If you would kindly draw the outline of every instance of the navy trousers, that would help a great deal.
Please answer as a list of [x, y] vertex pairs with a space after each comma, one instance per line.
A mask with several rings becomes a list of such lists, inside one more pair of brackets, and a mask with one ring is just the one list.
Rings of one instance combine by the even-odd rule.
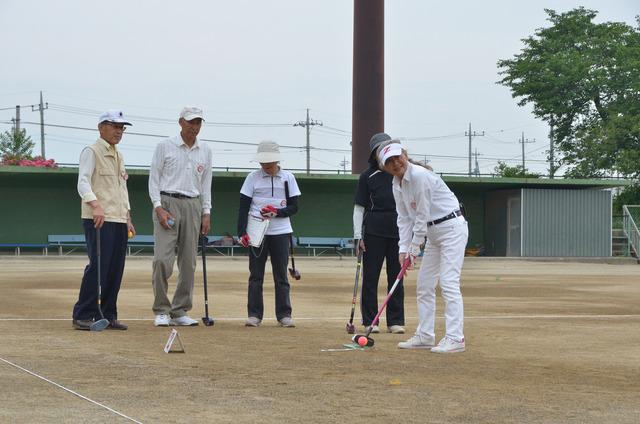
[[267, 256], [271, 256], [271, 263], [275, 286], [275, 300], [276, 318], [279, 320], [286, 317], [291, 317], [292, 308], [290, 301], [290, 286], [287, 275], [287, 270], [290, 241], [290, 234], [284, 234], [280, 235], [266, 235], [260, 248], [251, 247], [249, 255], [249, 266], [250, 274], [248, 288], [248, 316], [258, 318], [262, 320], [264, 312], [263, 295], [263, 287], [265, 268]]
[[[378, 311], [378, 283], [383, 263], [386, 259], [387, 291], [391, 289], [400, 270], [398, 239], [382, 237], [365, 234], [364, 239], [366, 250], [363, 255], [363, 277], [361, 297], [361, 309], [363, 325], [370, 326]], [[404, 307], [404, 292], [403, 281], [401, 280], [386, 307], [386, 322], [388, 326], [405, 324]]]
[[[121, 284], [125, 263], [127, 244], [127, 225], [123, 223], [105, 222], [100, 230], [101, 242], [101, 268], [102, 310], [105, 318], [111, 321], [117, 319], [117, 299]], [[73, 313], [73, 319], [80, 320], [86, 320], [99, 319], [98, 302], [98, 277], [96, 235], [93, 220], [89, 219], [83, 219], [83, 224], [89, 263], [85, 268], [78, 300], [74, 306]]]

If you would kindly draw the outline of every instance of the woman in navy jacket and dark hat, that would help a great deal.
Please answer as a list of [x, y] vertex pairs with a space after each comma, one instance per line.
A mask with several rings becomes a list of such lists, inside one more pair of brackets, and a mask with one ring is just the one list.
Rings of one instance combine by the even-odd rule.
[[[354, 240], [356, 240], [356, 253], [363, 253], [363, 278], [361, 300], [362, 325], [369, 327], [378, 310], [377, 291], [379, 279], [383, 263], [386, 259], [387, 291], [391, 288], [401, 268], [399, 260], [399, 239], [396, 207], [392, 190], [392, 175], [380, 170], [378, 166], [376, 151], [380, 144], [392, 138], [385, 133], [377, 133], [370, 140], [369, 168], [360, 175], [356, 191], [353, 217], [354, 231]], [[386, 310], [386, 322], [388, 331], [395, 334], [403, 334], [405, 321], [404, 310], [404, 291], [402, 280], [389, 300]], [[373, 328], [372, 333], [381, 332], [377, 325]]]

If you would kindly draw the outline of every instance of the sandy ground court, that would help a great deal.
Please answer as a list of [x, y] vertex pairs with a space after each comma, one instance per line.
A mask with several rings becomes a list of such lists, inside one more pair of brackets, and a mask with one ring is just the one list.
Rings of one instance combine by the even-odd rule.
[[[244, 328], [246, 313], [247, 258], [211, 257], [207, 263], [211, 314], [217, 322], [211, 327], [178, 328], [187, 353], [167, 354], [162, 351], [170, 330], [152, 326], [151, 257], [129, 257], [119, 301], [119, 318], [130, 326], [128, 331], [83, 332], [71, 329], [71, 313], [86, 260], [85, 256], [0, 256], [0, 423], [342, 423], [640, 423], [640, 267], [633, 263], [548, 262], [489, 258], [466, 258], [461, 286], [464, 294], [467, 353], [440, 356], [423, 350], [397, 350], [396, 343], [409, 337], [416, 325], [415, 271], [406, 280], [407, 335], [378, 334], [372, 350], [323, 352], [351, 341], [345, 330], [349, 315], [355, 271], [355, 258], [295, 258], [303, 279], [293, 282], [291, 295], [296, 329], [279, 328], [274, 318], [273, 284], [269, 272], [265, 284], [265, 321], [260, 328]], [[203, 317], [202, 275], [199, 262], [192, 318]], [[443, 336], [442, 303], [438, 297], [437, 337]]]

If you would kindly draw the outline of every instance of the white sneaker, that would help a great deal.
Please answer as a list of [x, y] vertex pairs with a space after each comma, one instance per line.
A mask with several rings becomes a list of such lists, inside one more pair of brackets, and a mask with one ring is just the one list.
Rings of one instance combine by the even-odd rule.
[[[372, 329], [371, 333], [377, 334], [380, 333], [380, 329], [378, 325], [374, 325]], [[365, 326], [365, 331], [367, 331], [368, 330], [370, 326]]]
[[186, 315], [183, 316], [170, 319], [170, 325], [175, 326], [196, 326], [199, 324], [198, 321], [193, 319]]
[[430, 352], [437, 353], [450, 353], [465, 352], [465, 342], [464, 338], [460, 341], [455, 340], [447, 337], [444, 337], [438, 344], [438, 346], [432, 348]]
[[388, 332], [394, 334], [404, 334], [405, 332], [405, 330], [403, 326], [397, 325], [393, 325], [388, 327]]
[[256, 327], [260, 326], [261, 322], [261, 320], [260, 319], [256, 317], [251, 316], [249, 317], [248, 317], [245, 323], [245, 326], [250, 327]]
[[434, 338], [430, 337], [424, 337], [416, 334], [406, 341], [398, 343], [397, 347], [401, 349], [430, 349], [434, 347], [434, 342], [435, 342]]
[[158, 314], [160, 315], [156, 315], [154, 322], [155, 327], [156, 326], [160, 326], [164, 327], [169, 326], [170, 322], [170, 318], [169, 315], [165, 314]]
[[280, 320], [279, 321], [279, 325], [283, 327], [291, 328], [295, 327], [295, 324], [292, 318], [290, 317], [285, 317]]

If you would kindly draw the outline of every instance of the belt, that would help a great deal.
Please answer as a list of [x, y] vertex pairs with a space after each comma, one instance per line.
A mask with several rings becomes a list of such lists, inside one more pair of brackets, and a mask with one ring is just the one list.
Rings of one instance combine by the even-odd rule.
[[160, 194], [175, 198], [182, 199], [192, 199], [200, 197], [198, 196], [188, 196], [183, 194], [177, 193], [172, 193], [161, 191]]
[[427, 226], [431, 226], [436, 225], [448, 220], [458, 217], [462, 215], [462, 211], [461, 210], [457, 210], [441, 218], [437, 219], [433, 221], [427, 222]]

